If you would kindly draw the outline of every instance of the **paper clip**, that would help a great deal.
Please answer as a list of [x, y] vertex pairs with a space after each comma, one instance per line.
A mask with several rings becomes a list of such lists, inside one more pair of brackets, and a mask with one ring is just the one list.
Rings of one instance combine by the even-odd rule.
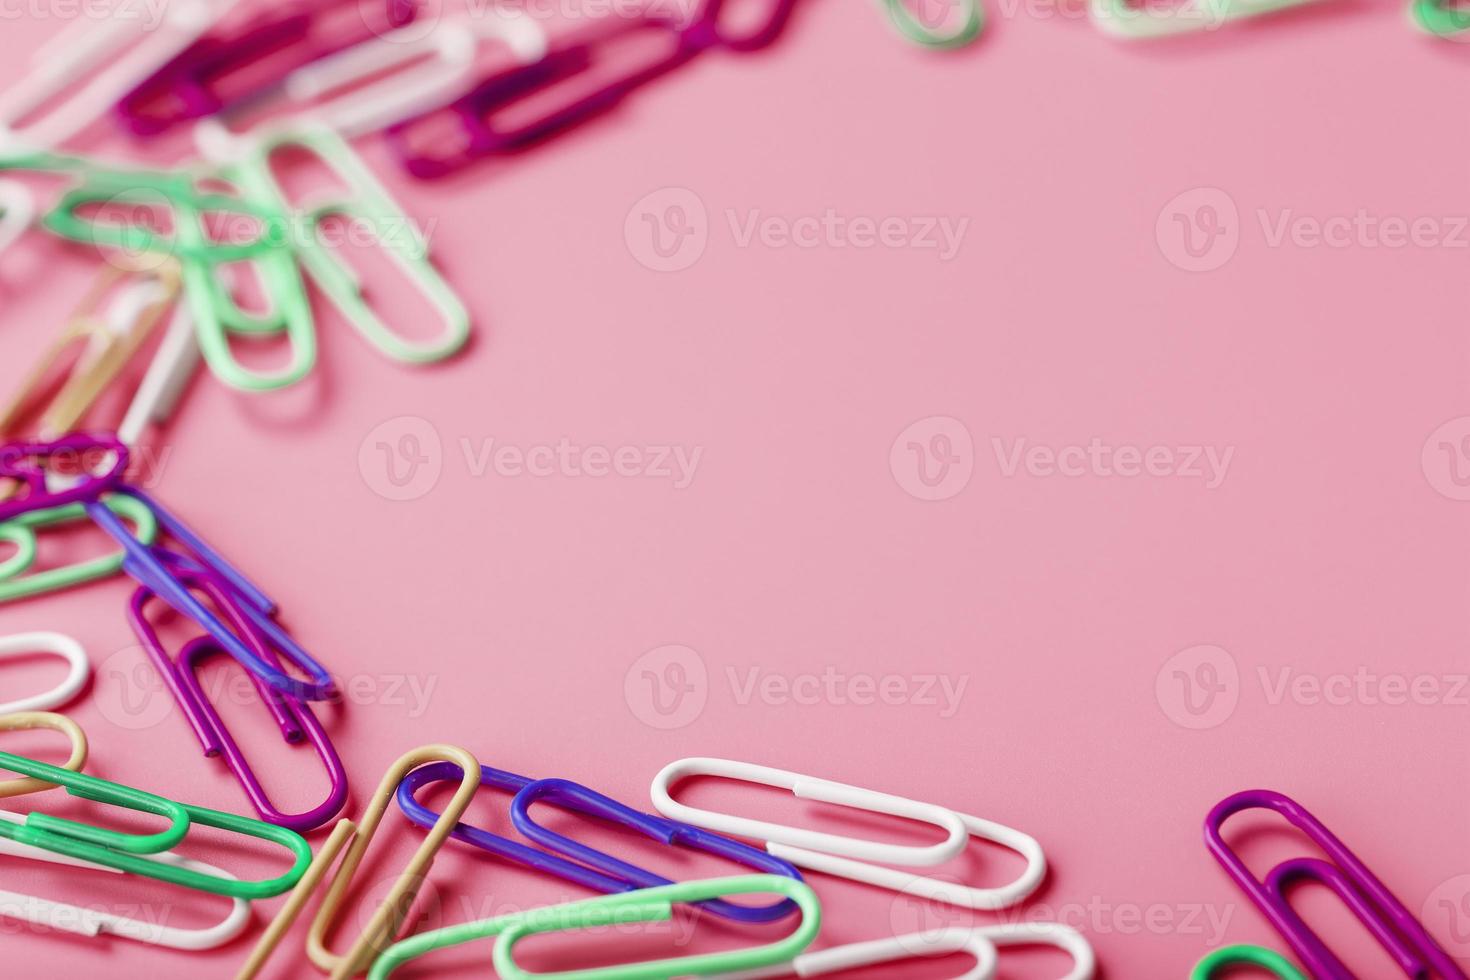
[[[419, 13], [414, 0], [388, 0], [387, 4], [346, 2], [342, 0], [314, 0], [293, 5], [284, 11], [270, 10], [233, 30], [217, 29], [203, 35], [119, 99], [115, 111], [122, 124], [136, 136], [154, 136], [180, 123], [212, 115], [231, 106], [256, 99], [279, 81], [282, 72], [382, 35], [411, 22]], [[350, 28], [329, 37], [326, 28], [334, 23]], [[267, 63], [273, 71], [260, 71], [250, 72]]]
[[1273, 951], [1261, 947], [1246, 945], [1235, 945], [1214, 950], [1198, 962], [1191, 973], [1190, 980], [1216, 980], [1228, 970], [1238, 966], [1252, 966], [1272, 974], [1280, 980], [1308, 980], [1288, 959]]
[[29, 228], [34, 220], [36, 212], [34, 199], [29, 190], [23, 185], [13, 181], [0, 180], [0, 255], [13, 246]]
[[[0, 916], [30, 923], [63, 932], [90, 937], [107, 934], [159, 947], [188, 951], [202, 951], [220, 947], [241, 935], [250, 923], [250, 904], [242, 899], [233, 897], [231, 910], [225, 919], [213, 926], [199, 929], [183, 929], [102, 912], [97, 909], [65, 904], [0, 890]], [[175, 866], [184, 871], [229, 880], [233, 877], [217, 867], [166, 851], [153, 855], [153, 860]], [[85, 861], [62, 858], [40, 849], [32, 849], [27, 853], [12, 853], [16, 857], [119, 874], [119, 870]], [[0, 811], [0, 820], [16, 821], [16, 815]]]
[[[345, 804], [348, 791], [347, 775], [331, 740], [308, 706], [295, 699], [286, 699], [255, 673], [250, 678], [288, 743], [296, 744], [308, 739], [324, 766], [332, 783], [327, 799], [317, 806], [296, 815], [277, 810], [198, 680], [199, 667], [208, 659], [228, 652], [211, 636], [198, 637], [185, 646], [177, 662], [168, 655], [144, 612], [154, 593], [145, 587], [136, 590], [129, 608], [130, 621], [158, 671], [185, 714], [208, 757], [222, 756], [259, 815], [267, 822], [301, 832], [313, 830], [337, 815]], [[218, 608], [230, 615], [238, 635], [246, 638], [256, 656], [279, 671], [281, 661], [220, 584], [205, 573], [180, 573], [181, 584], [208, 594]]]
[[1094, 980], [1096, 973], [1096, 958], [1094, 950], [1083, 935], [1072, 927], [1057, 923], [1028, 922], [984, 926], [973, 930], [978, 936], [987, 940], [1001, 950], [1004, 960], [1004, 949], [1019, 946], [1052, 946], [1069, 954], [1073, 961], [1073, 969], [1058, 980]]
[[1104, 33], [1123, 40], [1143, 40], [1174, 36], [1213, 29], [1226, 22], [1256, 17], [1303, 5], [1318, 0], [1221, 0], [1217, 3], [1193, 0], [1175, 8], [1158, 9], [1148, 3], [1136, 7], [1131, 0], [1090, 0], [1090, 13], [1093, 24]]
[[[603, 795], [566, 780], [535, 780], [483, 766], [479, 785], [515, 793], [511, 816], [518, 830], [547, 851], [542, 851], [461, 822], [449, 836], [497, 856], [597, 891], [614, 893], [673, 884], [670, 880], [624, 862], [536, 825], [528, 809], [538, 801], [599, 818], [670, 846], [684, 846], [743, 864], [760, 872], [801, 879], [791, 864], [735, 841], [653, 815], [641, 813]], [[453, 764], [443, 763], [419, 768], [401, 783], [396, 794], [400, 808], [411, 821], [426, 828], [436, 825], [441, 816], [417, 800], [416, 793], [426, 785], [459, 780], [462, 775]], [[791, 903], [783, 901], [761, 909], [715, 901], [705, 911], [738, 922], [773, 922], [796, 910]]]
[[[43, 712], [65, 705], [80, 693], [91, 674], [91, 666], [84, 649], [75, 639], [56, 632], [43, 631], [0, 637], [0, 660], [35, 653], [51, 654], [68, 662], [69, 668], [67, 676], [49, 692], [0, 704], [0, 715], [6, 716], [21, 712]], [[0, 796], [13, 795], [0, 792]]]
[[[282, 213], [298, 213], [303, 220], [303, 231], [293, 248], [309, 276], [363, 337], [392, 359], [409, 363], [426, 363], [447, 358], [462, 348], [470, 336], [470, 318], [467, 309], [430, 261], [428, 243], [374, 175], [340, 135], [320, 126], [291, 130], [275, 130], [264, 136], [230, 136], [220, 125], [206, 121], [199, 130], [201, 149], [217, 163], [233, 163], [231, 172], [254, 198], [269, 201]], [[359, 277], [323, 241], [323, 225], [334, 218], [348, 219], [355, 228], [369, 228], [375, 241], [415, 285], [444, 325], [439, 338], [419, 343], [408, 341], [388, 327], [364, 297], [364, 286]], [[300, 208], [293, 207], [272, 169], [272, 159], [286, 149], [309, 153], [347, 189]]]
[[[200, 891], [249, 900], [279, 896], [296, 884], [312, 859], [309, 844], [295, 832], [244, 817], [171, 801], [150, 793], [1, 751], [0, 767], [64, 787], [71, 796], [167, 817], [170, 821], [169, 830], [153, 834], [128, 834], [32, 812], [20, 825], [0, 820], [0, 853], [15, 853], [16, 846], [33, 848]], [[210, 827], [278, 844], [293, 854], [293, 867], [285, 874], [257, 883], [202, 872], [177, 864], [155, 860], [159, 853], [177, 845], [194, 825]]]
[[[678, 976], [712, 976], [719, 972], [785, 962], [803, 952], [815, 938], [821, 923], [821, 907], [813, 891], [803, 883], [787, 877], [754, 875], [697, 881], [620, 894], [455, 926], [413, 936], [389, 947], [374, 963], [367, 980], [384, 980], [412, 960], [437, 950], [497, 937], [495, 957], [497, 977], [573, 976], [587, 980], [664, 980]], [[614, 924], [669, 920], [675, 903], [707, 904], [725, 895], [775, 893], [793, 901], [802, 912], [802, 924], [790, 937], [765, 947], [565, 974], [529, 974], [519, 968], [512, 959], [513, 945], [532, 934]]]
[[[772, 12], [758, 27], [743, 35], [728, 34], [720, 25], [724, 0], [707, 0], [698, 18], [688, 25], [654, 11], [636, 18], [610, 18], [551, 46], [542, 60], [492, 75], [445, 109], [460, 130], [447, 154], [432, 156], [415, 149], [412, 133], [439, 112], [429, 112], [386, 129], [385, 138], [406, 170], [415, 177], [432, 180], [456, 171], [485, 156], [525, 149], [558, 133], [615, 109], [630, 95], [716, 46], [747, 53], [770, 45], [786, 27], [796, 0], [769, 0]], [[534, 120], [511, 128], [498, 126], [494, 116], [552, 86], [591, 73], [617, 44], [634, 44], [648, 34], [667, 36], [669, 51], [630, 70], [596, 90], [550, 108]]]
[[847, 970], [855, 970], [919, 958], [939, 957], [964, 952], [975, 959], [976, 964], [953, 980], [994, 980], [1000, 957], [995, 945], [972, 929], [955, 927], [932, 933], [921, 933], [850, 944], [802, 954], [786, 964], [760, 969], [718, 974], [711, 980], [766, 980], [770, 978], [798, 977], [805, 978], [822, 976]]
[[1470, 13], [1451, 0], [1414, 0], [1410, 8], [1411, 16], [1421, 29], [1441, 38], [1455, 38], [1470, 29]]
[[[69, 375], [42, 411], [39, 435], [46, 440], [72, 431], [87, 414], [96, 401], [140, 349], [178, 296], [181, 287], [176, 264], [169, 262], [147, 273], [110, 266], [86, 295], [66, 327], [29, 376], [8, 407], [0, 411], [0, 435], [11, 434], [32, 401], [47, 388], [47, 384], [68, 355], [74, 357]], [[110, 296], [125, 276], [136, 276], [138, 280], [117, 291], [109, 308], [101, 308], [102, 301]]]
[[[76, 433], [55, 440], [18, 442], [0, 446], [0, 481], [13, 481], [26, 491], [21, 497], [0, 498], [0, 522], [6, 522], [29, 511], [54, 508], [95, 499], [100, 493], [115, 489], [122, 481], [129, 459], [127, 448], [114, 436]], [[43, 462], [59, 461], [83, 464], [94, 458], [108, 459], [110, 464], [104, 473], [96, 474], [86, 465], [79, 466], [87, 475], [63, 488], [54, 488], [48, 477], [56, 474]]]
[[[803, 868], [970, 909], [991, 910], [1005, 908], [1025, 899], [1039, 887], [1046, 874], [1045, 855], [1035, 839], [1005, 826], [945, 808], [768, 767], [718, 759], [694, 758], [671, 763], [654, 778], [651, 791], [655, 809], [666, 817], [728, 835], [763, 841], [769, 853]], [[674, 801], [670, 789], [674, 782], [693, 776], [714, 776], [790, 790], [797, 797], [930, 823], [947, 832], [945, 842], [926, 846], [890, 845], [790, 827], [693, 808]], [[935, 866], [958, 856], [972, 835], [1011, 848], [1026, 859], [1027, 868], [1014, 882], [994, 888], [974, 888], [938, 881], [929, 877], [878, 866], [882, 864], [918, 867]]]
[[520, 63], [532, 63], [545, 55], [548, 43], [545, 32], [535, 20], [513, 9], [489, 9], [481, 17], [441, 21], [427, 34], [420, 25], [411, 25], [341, 51], [290, 72], [281, 83], [281, 91], [298, 109], [284, 120], [272, 119], [272, 128], [292, 128], [309, 123], [324, 125], [349, 139], [377, 131], [448, 103], [473, 86], [477, 50], [482, 41], [503, 41]]
[[[7, 137], [33, 146], [54, 147], [68, 140], [108, 113], [123, 95], [156, 72], [158, 68], [190, 45], [234, 4], [235, 0], [176, 0], [165, 6], [161, 22], [150, 24], [119, 2], [102, 25], [89, 18], [76, 21], [36, 51], [21, 79], [0, 97], [0, 143]], [[23, 121], [44, 111], [44, 115], [28, 125]]]
[[[504, 980], [671, 980], [676, 977], [699, 976], [764, 967], [789, 961], [809, 947], [820, 928], [822, 910], [814, 892], [805, 883], [782, 876], [752, 875], [693, 881], [532, 911], [513, 918], [499, 933], [492, 956], [497, 975]], [[561, 973], [532, 973], [522, 968], [513, 957], [516, 944], [532, 936], [609, 925], [672, 920], [674, 904], [707, 902], [726, 896], [775, 893], [793, 901], [802, 912], [800, 925], [790, 936], [765, 946]]]
[[985, 25], [985, 15], [980, 0], [953, 0], [960, 12], [958, 22], [948, 29], [942, 24], [932, 25], [920, 14], [911, 8], [909, 0], [879, 0], [890, 20], [902, 36], [923, 47], [944, 50], [960, 48], [972, 44], [980, 35]]
[[[341, 819], [237, 975], [237, 980], [250, 980], [258, 975], [315, 892], [326, 882], [328, 890], [310, 926], [307, 944], [308, 956], [317, 967], [337, 980], [353, 977], [369, 967], [381, 950], [392, 943], [446, 839], [473, 800], [479, 783], [480, 764], [470, 753], [459, 747], [431, 744], [412, 751], [399, 758], [388, 770], [358, 823], [347, 818]], [[336, 955], [325, 946], [359, 867], [400, 782], [420, 765], [442, 761], [453, 763], [461, 770], [461, 783], [442, 818], [435, 825], [346, 955]], [[346, 855], [328, 880], [328, 871], [345, 847]]]
[[150, 424], [163, 425], [170, 419], [200, 360], [200, 351], [195, 336], [195, 327], [188, 305], [178, 303], [151, 362], [118, 428], [118, 436], [127, 446], [136, 444]]
[[[1463, 972], [1405, 907], [1359, 859], [1309, 811], [1283, 794], [1264, 790], [1248, 790], [1229, 797], [1217, 804], [1205, 820], [1205, 843], [1218, 862], [1286, 940], [1311, 975], [1319, 980], [1354, 980], [1354, 976], [1291, 907], [1286, 894], [1298, 882], [1313, 881], [1330, 889], [1343, 901], [1409, 977], [1420, 980], [1436, 976], [1445, 980], [1467, 980]], [[1222, 825], [1232, 816], [1255, 808], [1270, 811], [1286, 819], [1326, 854], [1329, 860], [1298, 858], [1286, 860], [1271, 870], [1261, 882], [1223, 839]]]
[[[83, 504], [71, 505], [26, 512], [0, 525], [0, 542], [9, 542], [17, 547], [16, 555], [0, 563], [0, 604], [23, 598], [46, 594], [111, 577], [123, 569], [126, 553], [122, 551], [79, 562], [74, 565], [27, 574], [38, 559], [39, 551], [36, 531], [41, 529], [85, 523], [90, 518]], [[122, 519], [132, 523], [138, 541], [149, 544], [157, 537], [158, 525], [153, 513], [145, 506], [125, 495], [111, 495], [102, 499], [105, 507]]]
[[[88, 743], [84, 732], [75, 722], [63, 715], [39, 711], [24, 711], [0, 715], [0, 732], [45, 729], [54, 730], [67, 736], [71, 746], [70, 757], [60, 768], [73, 772], [80, 772], [88, 757]], [[0, 781], [0, 799], [8, 799], [57, 788], [56, 784], [37, 779], [24, 777]]]

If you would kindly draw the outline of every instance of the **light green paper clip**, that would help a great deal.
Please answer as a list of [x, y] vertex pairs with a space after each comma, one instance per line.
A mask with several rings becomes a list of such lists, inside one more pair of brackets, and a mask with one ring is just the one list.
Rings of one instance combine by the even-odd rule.
[[1136, 4], [1127, 0], [1091, 0], [1090, 9], [1092, 22], [1102, 32], [1123, 40], [1146, 40], [1216, 29], [1227, 22], [1259, 16], [1303, 5], [1317, 0], [1189, 0], [1180, 6], [1159, 11], [1147, 3]]
[[[83, 503], [27, 512], [0, 525], [0, 540], [16, 545], [16, 553], [0, 564], [0, 604], [17, 599], [55, 592], [110, 577], [121, 570], [126, 554], [122, 551], [59, 568], [26, 575], [36, 562], [39, 550], [36, 531], [44, 528], [79, 523], [89, 520]], [[145, 504], [127, 495], [114, 495], [103, 498], [107, 507], [134, 526], [136, 537], [145, 544], [151, 544], [157, 539], [158, 527], [156, 516]]]
[[[147, 792], [0, 751], [0, 768], [62, 786], [74, 797], [167, 817], [171, 821], [168, 831], [147, 835], [124, 833], [38, 813], [30, 813], [21, 824], [0, 819], [0, 844], [8, 841], [200, 891], [247, 900], [270, 898], [289, 890], [303, 875], [312, 857], [308, 843], [295, 832], [257, 820], [171, 801]], [[177, 863], [162, 863], [149, 857], [179, 844], [193, 825], [210, 827], [279, 844], [293, 854], [293, 868], [276, 878], [258, 882], [247, 882], [208, 874]]]
[[[821, 905], [812, 889], [802, 882], [784, 876], [752, 875], [694, 881], [635, 891], [466, 924], [417, 935], [392, 946], [376, 960], [367, 980], [385, 980], [406, 963], [433, 951], [481, 939], [496, 938], [493, 958], [497, 975], [505, 980], [669, 980], [674, 977], [701, 976], [766, 967], [788, 962], [811, 946], [821, 926]], [[533, 935], [616, 924], [664, 921], [671, 919], [673, 905], [742, 894], [778, 894], [793, 899], [801, 911], [801, 924], [791, 936], [770, 945], [747, 949], [551, 974], [538, 974], [523, 970], [513, 958], [515, 944]]]
[[1270, 972], [1282, 980], [1307, 980], [1304, 974], [1283, 956], [1271, 950], [1260, 947], [1247, 945], [1235, 945], [1215, 950], [1200, 961], [1191, 973], [1190, 980], [1213, 980], [1226, 969], [1237, 966], [1253, 966]]
[[1456, 5], [1450, 0], [1416, 0], [1411, 7], [1411, 15], [1416, 24], [1424, 30], [1442, 38], [1455, 38], [1470, 30], [1470, 11]]
[[[252, 199], [270, 201], [282, 214], [296, 211], [272, 169], [272, 160], [285, 149], [303, 152], [318, 160], [346, 189], [341, 193], [324, 197], [300, 213], [301, 226], [292, 245], [309, 276], [361, 335], [389, 358], [406, 363], [427, 363], [442, 360], [458, 352], [470, 338], [471, 326], [468, 310], [431, 261], [427, 241], [359, 157], [337, 133], [323, 127], [282, 130], [259, 136], [234, 136], [207, 122], [201, 132], [201, 145], [216, 162], [231, 161], [230, 175]], [[345, 218], [353, 228], [369, 229], [377, 246], [383, 249], [436, 311], [443, 328], [439, 336], [426, 342], [411, 342], [392, 330], [367, 301], [360, 277], [323, 240], [323, 226], [333, 218]]]
[[937, 49], [954, 49], [967, 46], [977, 40], [984, 28], [985, 18], [981, 0], [954, 0], [960, 7], [960, 21], [953, 29], [945, 30], [929, 27], [919, 15], [911, 8], [906, 0], [879, 0], [896, 29], [906, 38], [921, 46]]

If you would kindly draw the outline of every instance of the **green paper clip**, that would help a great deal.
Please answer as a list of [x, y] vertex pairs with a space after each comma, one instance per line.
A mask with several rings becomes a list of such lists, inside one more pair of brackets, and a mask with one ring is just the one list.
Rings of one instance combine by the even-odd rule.
[[[366, 165], [338, 134], [323, 127], [283, 130], [260, 136], [235, 136], [205, 122], [201, 129], [201, 146], [218, 163], [230, 162], [229, 173], [253, 199], [266, 200], [284, 214], [296, 211], [272, 169], [272, 160], [283, 150], [302, 151], [319, 161], [347, 189], [317, 202], [299, 213], [303, 224], [292, 244], [310, 278], [365, 339], [390, 358], [405, 363], [428, 363], [446, 359], [462, 349], [472, 332], [468, 310], [431, 261], [427, 242]], [[367, 301], [359, 275], [323, 241], [323, 226], [332, 218], [344, 218], [354, 226], [370, 229], [376, 246], [383, 249], [435, 310], [443, 326], [440, 336], [427, 342], [411, 342], [392, 330]]]
[[[0, 526], [0, 540], [15, 545], [18, 552], [0, 564], [0, 604], [22, 598], [51, 593], [112, 576], [122, 569], [126, 552], [121, 551], [56, 569], [25, 575], [35, 564], [39, 550], [36, 532], [42, 528], [81, 523], [89, 520], [83, 503], [25, 512]], [[151, 545], [157, 539], [158, 525], [155, 514], [143, 503], [127, 495], [111, 495], [104, 498], [105, 506], [133, 525], [138, 540]]]
[[981, 0], [953, 0], [961, 6], [961, 21], [954, 29], [946, 31], [929, 27], [905, 0], [880, 0], [891, 22], [904, 37], [922, 46], [937, 49], [955, 49], [967, 46], [977, 40], [984, 28], [985, 18]]
[[[270, 898], [289, 890], [302, 877], [312, 857], [308, 843], [296, 832], [249, 818], [171, 801], [147, 792], [0, 751], [0, 768], [63, 786], [71, 796], [163, 816], [171, 820], [170, 830], [150, 835], [127, 834], [33, 812], [20, 825], [0, 819], [0, 839], [203, 892], [248, 900]], [[279, 844], [294, 855], [293, 867], [280, 877], [258, 882], [247, 882], [208, 874], [177, 863], [162, 863], [148, 856], [170, 849], [183, 841], [192, 825], [210, 827]]]
[[1281, 980], [1307, 980], [1304, 974], [1283, 956], [1271, 950], [1260, 947], [1247, 945], [1235, 945], [1215, 950], [1200, 961], [1191, 973], [1190, 980], [1213, 980], [1226, 969], [1237, 966], [1254, 966], [1272, 973]]
[[1411, 17], [1424, 30], [1441, 38], [1455, 38], [1470, 29], [1470, 11], [1456, 5], [1450, 0], [1416, 0], [1411, 7]]
[[[807, 884], [784, 876], [750, 875], [684, 882], [673, 885], [634, 891], [567, 905], [535, 910], [515, 917], [499, 931], [492, 958], [498, 976], [505, 980], [659, 980], [757, 969], [788, 962], [811, 946], [820, 928], [822, 910], [815, 894]], [[611, 925], [672, 920], [674, 904], [698, 902], [720, 897], [753, 894], [778, 894], [795, 900], [803, 918], [797, 930], [785, 939], [760, 947], [548, 974], [527, 972], [517, 964], [513, 955], [516, 944], [534, 935]]]

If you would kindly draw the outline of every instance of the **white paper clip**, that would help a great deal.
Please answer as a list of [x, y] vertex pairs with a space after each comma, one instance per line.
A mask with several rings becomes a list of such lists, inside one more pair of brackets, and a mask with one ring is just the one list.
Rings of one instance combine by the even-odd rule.
[[[671, 763], [656, 776], [650, 789], [655, 808], [666, 817], [720, 833], [762, 841], [768, 852], [800, 867], [970, 909], [993, 910], [1009, 907], [1033, 893], [1045, 877], [1047, 862], [1036, 839], [999, 824], [937, 806], [763, 766], [718, 759], [694, 758]], [[886, 844], [816, 832], [692, 808], [674, 800], [669, 789], [679, 779], [709, 775], [790, 790], [797, 797], [932, 823], [949, 833], [946, 842], [924, 847]], [[990, 888], [968, 887], [876, 865], [933, 866], [957, 857], [972, 835], [1008, 847], [1024, 857], [1028, 866], [1017, 879], [1007, 885]]]
[[0, 254], [2, 254], [20, 238], [29, 228], [34, 220], [36, 209], [34, 199], [29, 190], [23, 185], [14, 181], [0, 180]]
[[124, 2], [115, 5], [103, 23], [87, 17], [74, 22], [35, 52], [22, 79], [0, 96], [0, 145], [19, 142], [40, 149], [55, 148], [100, 119], [124, 96], [206, 32], [237, 0], [173, 0], [162, 7], [162, 19], [152, 24], [143, 12]]
[[68, 661], [71, 669], [65, 679], [49, 692], [0, 704], [0, 715], [31, 711], [45, 711], [64, 705], [75, 697], [85, 685], [91, 673], [91, 665], [82, 646], [73, 638], [54, 632], [33, 632], [0, 638], [0, 659], [37, 653], [52, 654]]
[[281, 90], [289, 101], [302, 107], [282, 119], [272, 119], [269, 126], [285, 128], [308, 122], [325, 125], [348, 139], [378, 131], [449, 103], [472, 88], [477, 79], [476, 64], [478, 48], [483, 42], [502, 41], [522, 64], [541, 60], [549, 49], [546, 33], [534, 19], [514, 10], [498, 10], [479, 17], [439, 22], [426, 32], [424, 24], [411, 24], [292, 71], [282, 82]]
[[118, 429], [118, 437], [129, 446], [136, 445], [149, 423], [163, 425], [171, 417], [184, 391], [199, 365], [201, 358], [189, 305], [182, 302], [176, 305], [168, 327]]
[[1093, 980], [1096, 973], [1096, 956], [1090, 944], [1080, 932], [1068, 926], [1057, 923], [1013, 923], [980, 927], [973, 930], [974, 934], [988, 941], [1003, 951], [1008, 947], [1041, 945], [1055, 947], [1069, 954], [1073, 960], [1073, 969], [1058, 980]]
[[[91, 937], [107, 934], [165, 948], [189, 951], [211, 950], [230, 942], [245, 931], [251, 919], [250, 904], [242, 899], [232, 899], [232, 907], [226, 918], [216, 925], [200, 929], [183, 929], [111, 914], [98, 910], [0, 890], [0, 916], [42, 926], [62, 932]], [[0, 854], [59, 865], [122, 874], [119, 870], [0, 838]], [[167, 851], [150, 856], [154, 859], [188, 870], [234, 880], [232, 876], [216, 867]], [[16, 823], [25, 823], [25, 817], [0, 810], [0, 818]]]
[[1137, 6], [1132, 0], [1091, 0], [1090, 11], [1092, 22], [1103, 33], [1124, 40], [1145, 40], [1213, 30], [1228, 22], [1276, 12], [1320, 0], [1188, 0], [1177, 7], [1159, 8], [1145, 0], [1138, 0]]
[[789, 977], [808, 978], [920, 958], [938, 957], [965, 952], [977, 961], [969, 970], [956, 976], [952, 980], [994, 980], [1000, 957], [995, 944], [973, 929], [955, 927], [932, 933], [921, 933], [844, 945], [801, 955], [784, 965], [712, 975], [708, 980], [764, 980]]

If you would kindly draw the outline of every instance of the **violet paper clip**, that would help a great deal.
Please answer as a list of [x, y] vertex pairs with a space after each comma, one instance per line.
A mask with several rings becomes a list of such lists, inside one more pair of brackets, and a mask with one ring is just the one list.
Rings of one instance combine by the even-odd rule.
[[[1233, 880], [1246, 893], [1288, 943], [1316, 980], [1355, 980], [1354, 974], [1335, 956], [1290, 905], [1287, 892], [1299, 882], [1316, 882], [1335, 892], [1392, 957], [1406, 976], [1419, 980], [1467, 980], [1464, 973], [1380, 880], [1306, 808], [1278, 792], [1251, 789], [1231, 796], [1214, 807], [1205, 821], [1205, 844]], [[1285, 818], [1331, 859], [1296, 858], [1283, 861], [1259, 881], [1223, 839], [1222, 826], [1231, 816], [1252, 809], [1268, 810]]]
[[[607, 18], [554, 44], [543, 60], [494, 74], [444, 109], [434, 110], [387, 128], [385, 138], [408, 173], [425, 180], [449, 175], [486, 156], [524, 150], [564, 130], [611, 111], [633, 92], [681, 67], [705, 52], [717, 48], [743, 52], [757, 51], [776, 41], [788, 23], [797, 0], [770, 0], [771, 14], [755, 29], [740, 35], [725, 32], [720, 21], [726, 0], [707, 0], [696, 19], [689, 23], [655, 10], [635, 18]], [[605, 60], [612, 45], [635, 42], [648, 33], [665, 35], [670, 42], [667, 52], [607, 82], [602, 87], [550, 108], [533, 120], [508, 128], [497, 125], [496, 115], [524, 100], [592, 71]], [[446, 153], [436, 155], [417, 149], [416, 131], [430, 128], [446, 112], [459, 130]]]
[[[210, 658], [227, 652], [211, 635], [196, 637], [184, 647], [177, 661], [169, 656], [146, 614], [147, 605], [156, 595], [144, 585], [134, 593], [128, 614], [134, 630], [201, 743], [206, 757], [222, 756], [260, 816], [267, 822], [302, 833], [318, 828], [336, 816], [346, 803], [348, 788], [346, 771], [328, 735], [307, 704], [278, 692], [257, 675], [251, 674], [251, 681], [289, 744], [309, 741], [328, 772], [331, 786], [327, 799], [308, 811], [288, 815], [274, 805], [204, 690], [197, 675], [201, 665]], [[206, 595], [231, 621], [239, 635], [246, 638], [256, 656], [279, 669], [281, 664], [274, 650], [235, 601], [235, 594], [216, 572], [204, 567], [180, 567], [175, 574], [181, 584]]]
[[[264, 97], [292, 70], [410, 24], [418, 14], [417, 0], [310, 0], [267, 11], [233, 28], [217, 27], [180, 52], [121, 99], [114, 112], [126, 130], [137, 136], [154, 136], [184, 122], [200, 119]], [[341, 23], [345, 29], [329, 33], [327, 26]]]
[[[129, 463], [129, 449], [113, 435], [75, 433], [50, 442], [15, 442], [0, 447], [0, 482], [13, 481], [14, 486], [8, 498], [0, 492], [0, 523], [31, 511], [96, 500], [104, 493], [115, 489], [120, 485]], [[107, 472], [97, 475], [88, 471], [75, 483], [54, 489], [49, 478], [57, 475], [37, 462], [41, 460], [71, 459], [83, 463], [94, 454], [112, 457]], [[16, 497], [16, 489], [26, 491]]]
[[[743, 843], [661, 817], [643, 813], [568, 780], [534, 780], [485, 766], [481, 770], [481, 785], [517, 794], [512, 803], [512, 819], [518, 829], [546, 852], [460, 822], [449, 836], [502, 858], [596, 891], [611, 894], [674, 884], [673, 881], [546, 830], [531, 819], [528, 810], [535, 802], [542, 801], [628, 828], [663, 844], [690, 848], [746, 865], [758, 873], [775, 874], [802, 881], [799, 871], [789, 863]], [[440, 816], [416, 799], [417, 791], [438, 782], [458, 782], [463, 776], [454, 763], [438, 763], [416, 769], [400, 784], [397, 795], [399, 806], [412, 822], [430, 829]], [[759, 923], [778, 921], [796, 910], [788, 899], [763, 907], [744, 906], [717, 899], [697, 904], [705, 910], [734, 922]]]

